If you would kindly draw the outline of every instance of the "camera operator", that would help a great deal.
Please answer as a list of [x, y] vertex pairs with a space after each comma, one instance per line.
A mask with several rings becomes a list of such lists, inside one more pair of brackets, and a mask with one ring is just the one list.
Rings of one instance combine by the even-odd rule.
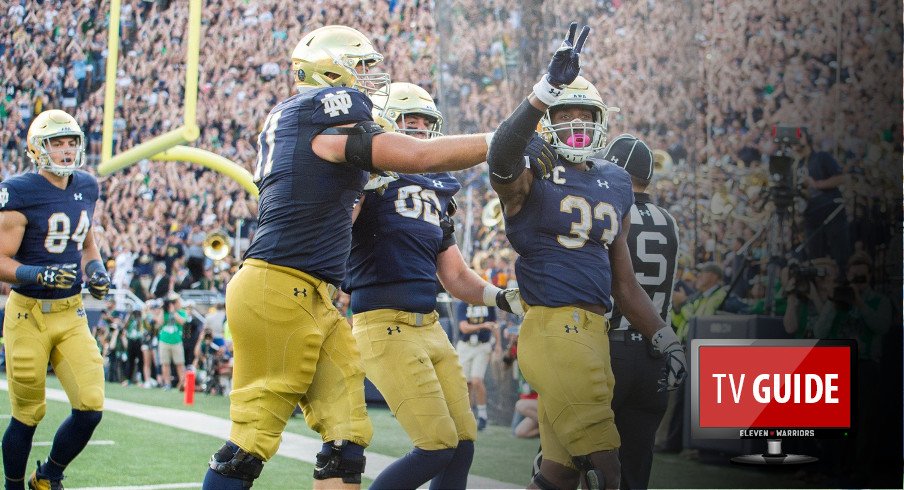
[[[830, 446], [827, 462], [837, 466], [837, 470], [846, 480], [848, 488], [876, 487], [873, 478], [883, 470], [883, 452], [877, 443], [886, 437], [888, 422], [883, 416], [883, 395], [891, 388], [885, 380], [882, 367], [883, 340], [893, 323], [893, 311], [889, 298], [871, 288], [872, 266], [869, 256], [864, 253], [852, 255], [848, 262], [847, 281], [835, 288], [830, 299], [822, 309], [814, 325], [814, 332], [818, 338], [837, 339], [856, 339], [860, 356], [857, 363], [857, 431], [853, 442], [839, 446]], [[900, 373], [900, 362], [893, 369]]]
[[158, 341], [157, 336], [159, 327], [162, 325], [163, 317], [162, 308], [163, 304], [163, 300], [156, 299], [145, 302], [144, 313], [144, 320], [143, 324], [145, 328], [142, 333], [141, 345], [142, 359], [142, 371], [144, 379], [143, 388], [152, 388], [160, 385], [157, 379], [159, 375], [159, 368], [155, 359], [157, 351]]
[[819, 314], [828, 304], [835, 288], [838, 275], [838, 270], [835, 261], [827, 257], [800, 264], [793, 262], [782, 271], [782, 282], [785, 286], [780, 296], [787, 296], [787, 306], [783, 320], [785, 331], [796, 338], [815, 338], [813, 328]]
[[832, 155], [826, 152], [814, 150], [810, 135], [801, 127], [799, 141], [793, 148], [801, 170], [807, 170], [799, 184], [806, 199], [806, 207], [803, 212], [808, 255], [813, 258], [831, 256], [843, 271], [850, 252], [849, 228], [846, 213], [843, 206], [838, 213], [834, 212], [842, 205], [842, 196], [839, 187], [846, 182], [840, 166]]
[[873, 363], [877, 365], [881, 358], [882, 348], [882, 338], [889, 329], [892, 321], [892, 307], [888, 298], [870, 288], [871, 270], [871, 262], [867, 254], [858, 254], [851, 257], [848, 264], [847, 275], [848, 282], [835, 288], [830, 299], [821, 310], [814, 326], [814, 332], [817, 338], [839, 339], [852, 338], [858, 341], [860, 364]]
[[143, 362], [141, 349], [144, 332], [148, 328], [145, 324], [144, 313], [140, 310], [131, 310], [127, 316], [124, 329], [127, 342], [126, 353], [125, 376], [121, 384], [128, 385], [135, 381], [136, 376]]

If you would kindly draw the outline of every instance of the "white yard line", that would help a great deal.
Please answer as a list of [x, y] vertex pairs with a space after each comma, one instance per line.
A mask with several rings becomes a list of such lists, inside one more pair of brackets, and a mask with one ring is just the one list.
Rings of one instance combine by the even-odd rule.
[[[111, 446], [115, 444], [115, 441], [109, 440], [90, 440], [87, 445], [96, 445]], [[52, 441], [36, 441], [31, 445], [36, 446], [46, 446], [48, 447], [52, 445]]]
[[[192, 411], [152, 406], [115, 399], [106, 398], [104, 404], [105, 411], [109, 411], [191, 432], [207, 435], [224, 440], [228, 439], [230, 432], [230, 420]], [[322, 444], [320, 440], [284, 431], [277, 455], [313, 464], [315, 460], [314, 455], [321, 450]], [[372, 479], [398, 458], [367, 451], [367, 463], [364, 475]], [[506, 489], [523, 487], [514, 483], [500, 481], [471, 474], [468, 478], [468, 489]], [[62, 390], [47, 388], [47, 399], [68, 403], [67, 395]], [[164, 488], [187, 488], [182, 486], [173, 487], [149, 486], [147, 487], [114, 487], [123, 489]], [[0, 379], [0, 390], [8, 391], [7, 379]], [[211, 453], [217, 450], [217, 447], [211, 447]]]
[[82, 487], [72, 490], [154, 490], [177, 489], [183, 489], [202, 488], [202, 483], [173, 483], [171, 484], [139, 485], [135, 486], [98, 487]]

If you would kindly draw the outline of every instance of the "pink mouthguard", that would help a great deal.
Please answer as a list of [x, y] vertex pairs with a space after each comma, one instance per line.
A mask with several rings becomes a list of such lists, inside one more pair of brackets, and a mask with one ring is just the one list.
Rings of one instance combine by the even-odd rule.
[[581, 133], [575, 133], [567, 139], [566, 143], [570, 146], [574, 148], [583, 148], [588, 146], [591, 142], [591, 138], [587, 134]]

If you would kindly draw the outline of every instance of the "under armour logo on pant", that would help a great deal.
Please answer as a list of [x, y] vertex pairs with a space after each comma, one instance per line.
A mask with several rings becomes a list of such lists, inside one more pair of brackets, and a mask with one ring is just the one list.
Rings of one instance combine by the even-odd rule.
[[579, 333], [578, 327], [576, 325], [574, 326], [565, 325], [564, 327], [565, 329], [565, 333]]
[[294, 296], [297, 297], [300, 293], [303, 297], [307, 297], [307, 290], [305, 289], [300, 290], [297, 288], [293, 288], [294, 292]]
[[[393, 327], [387, 327], [388, 336], [393, 334]], [[400, 333], [401, 333], [400, 327], [399, 326], [395, 326], [395, 332]]]

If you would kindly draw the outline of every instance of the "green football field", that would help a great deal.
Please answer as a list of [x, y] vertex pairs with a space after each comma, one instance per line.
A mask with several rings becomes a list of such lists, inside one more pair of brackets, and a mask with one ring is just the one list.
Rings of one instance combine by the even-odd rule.
[[[199, 488], [210, 456], [223, 442], [221, 438], [143, 420], [124, 414], [107, 411], [89, 446], [69, 468], [65, 482], [67, 488], [108, 488], [154, 486], [150, 488]], [[652, 488], [724, 488], [741, 486], [751, 488], [798, 488], [802, 485], [788, 471], [775, 472], [760, 468], [746, 468], [721, 464], [705, 464], [676, 455], [656, 454], [651, 482]], [[540, 441], [515, 439], [507, 427], [491, 426], [480, 433], [471, 474], [522, 487], [528, 483], [530, 463]], [[198, 394], [192, 408], [182, 404], [182, 393], [107, 384], [107, 398], [150, 406], [187, 410], [228, 420], [228, 398]], [[276, 455], [267, 465], [253, 487], [262, 489], [295, 488], [311, 488], [312, 465], [298, 460]], [[368, 452], [396, 458], [410, 450], [410, 442], [387, 408], [371, 407], [369, 411], [374, 427], [374, 437]], [[32, 462], [46, 457], [56, 428], [69, 412], [68, 404], [49, 400], [47, 415], [38, 428], [31, 456]], [[287, 432], [318, 439], [317, 435], [306, 427], [301, 417], [289, 421]], [[7, 392], [0, 390], [0, 427], [7, 424], [10, 409]], [[48, 388], [61, 388], [56, 378], [48, 378]]]

